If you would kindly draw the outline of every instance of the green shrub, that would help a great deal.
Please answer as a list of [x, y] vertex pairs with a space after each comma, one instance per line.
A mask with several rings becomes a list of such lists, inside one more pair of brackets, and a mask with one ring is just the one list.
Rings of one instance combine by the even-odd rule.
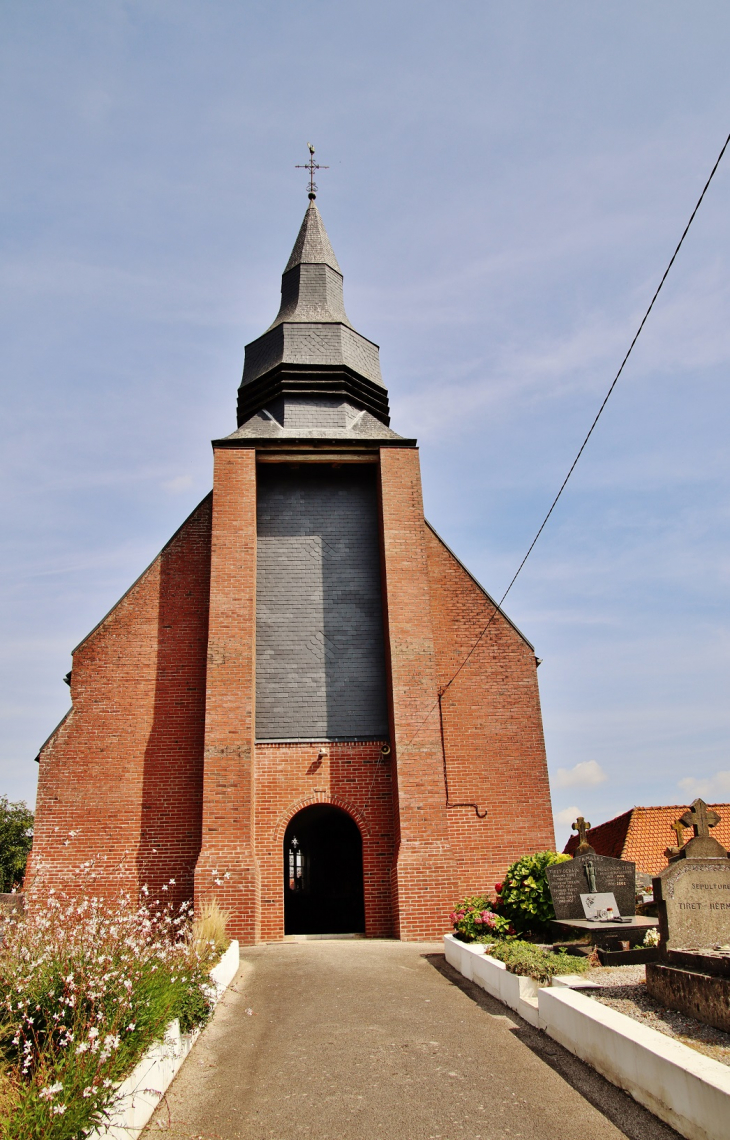
[[28, 856], [33, 841], [34, 814], [23, 801], [9, 802], [7, 796], [0, 797], [0, 892], [9, 892], [22, 885]]
[[548, 867], [569, 860], [570, 856], [549, 851], [523, 856], [509, 867], [502, 882], [496, 885], [497, 897], [494, 908], [498, 914], [508, 919], [518, 934], [542, 934], [555, 915], [546, 872]]
[[495, 913], [490, 899], [484, 896], [468, 896], [449, 915], [458, 939], [465, 942], [490, 942], [513, 933], [509, 920]]
[[46, 906], [35, 906], [26, 918], [6, 923], [0, 953], [0, 1101], [7, 1108], [0, 1122], [2, 1140], [75, 1140], [103, 1122], [114, 1103], [117, 1084], [125, 1078], [151, 1043], [161, 1039], [169, 1022], [177, 1017], [184, 1032], [204, 1023], [211, 1010], [210, 968], [216, 955], [192, 939], [189, 906], [177, 912], [137, 907], [125, 896], [111, 906], [96, 899], [62, 903], [52, 894]]
[[547, 983], [555, 975], [584, 973], [591, 965], [585, 956], [572, 956], [563, 951], [555, 952], [549, 951], [526, 941], [513, 940], [498, 944], [489, 951], [490, 956], [505, 963], [507, 970], [518, 975], [531, 977], [540, 982]]

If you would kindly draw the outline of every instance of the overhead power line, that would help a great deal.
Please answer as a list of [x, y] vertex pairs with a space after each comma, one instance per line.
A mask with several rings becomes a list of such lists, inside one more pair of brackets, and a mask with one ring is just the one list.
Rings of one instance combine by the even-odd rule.
[[528, 549], [486, 625], [463, 660], [447, 683], [440, 690], [440, 697], [444, 694], [461, 672], [475, 651], [512, 588], [539, 539], [566, 487], [622, 374], [683, 244], [708, 189], [730, 142], [730, 133], [725, 141], [683, 232], [616, 374], [580, 447], [551, 505], [540, 525]]
[[578, 451], [562, 483], [523, 558], [486, 624], [461, 662], [447, 682], [440, 687], [437, 700], [418, 726], [403, 750], [407, 750], [433, 712], [438, 707], [446, 787], [447, 807], [473, 807], [480, 819], [487, 813], [480, 813], [476, 803], [449, 803], [444, 737], [442, 700], [445, 694], [468, 663], [489, 629], [525, 565], [555, 509], [583, 453], [620, 378], [670, 272], [730, 142], [730, 133], [724, 143], [680, 238], [616, 374]]

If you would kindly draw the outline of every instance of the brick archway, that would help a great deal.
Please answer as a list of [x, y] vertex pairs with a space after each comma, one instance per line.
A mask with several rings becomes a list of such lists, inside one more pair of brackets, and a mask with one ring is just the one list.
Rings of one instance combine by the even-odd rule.
[[333, 806], [347, 813], [357, 825], [363, 838], [363, 843], [370, 838], [370, 832], [362, 813], [350, 803], [338, 796], [322, 792], [303, 797], [291, 804], [279, 818], [274, 830], [274, 835], [277, 841], [283, 841], [284, 834], [289, 823], [297, 813], [307, 807], [319, 804]]
[[255, 848], [261, 875], [261, 938], [265, 941], [278, 941], [284, 937], [284, 836], [289, 822], [300, 811], [313, 805], [329, 805], [342, 811], [354, 821], [362, 837], [363, 877], [365, 900], [365, 932], [367, 937], [389, 937], [394, 932], [391, 881], [395, 851], [391, 765], [383, 760], [381, 749], [385, 740], [336, 742], [259, 742], [256, 746], [257, 791]]

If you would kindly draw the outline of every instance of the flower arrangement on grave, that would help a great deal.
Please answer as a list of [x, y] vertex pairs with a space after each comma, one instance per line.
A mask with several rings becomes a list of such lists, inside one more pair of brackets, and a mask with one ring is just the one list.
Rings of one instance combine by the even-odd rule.
[[487, 896], [469, 896], [456, 906], [450, 917], [457, 939], [466, 942], [489, 942], [514, 935], [510, 922], [494, 912], [492, 903]]
[[114, 1103], [117, 1087], [151, 1044], [163, 1038], [167, 1025], [177, 1017], [184, 1033], [205, 1022], [211, 1010], [210, 968], [221, 952], [199, 936], [192, 923], [189, 903], [177, 910], [157, 904], [137, 905], [123, 895], [113, 905], [97, 899], [64, 901], [51, 891], [47, 906], [34, 908], [27, 917], [5, 923], [0, 951], [0, 1137], [7, 1140], [71, 1140], [102, 1124]]
[[547, 877], [547, 868], [555, 864], [570, 860], [570, 856], [550, 851], [544, 851], [522, 857], [513, 863], [506, 871], [502, 882], [495, 884], [496, 900], [492, 905], [495, 913], [509, 922], [518, 934], [541, 935], [555, 915]]

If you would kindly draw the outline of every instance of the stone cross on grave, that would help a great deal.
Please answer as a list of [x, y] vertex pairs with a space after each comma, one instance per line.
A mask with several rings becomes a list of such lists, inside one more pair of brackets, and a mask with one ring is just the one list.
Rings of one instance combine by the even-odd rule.
[[679, 838], [680, 833], [678, 829], [682, 825], [693, 829], [694, 835], [681, 849], [681, 855], [687, 858], [710, 858], [725, 857], [727, 853], [724, 848], [715, 838], [710, 835], [710, 829], [720, 822], [721, 817], [700, 798], [697, 798], [690, 807], [679, 819], [674, 826]]
[[714, 810], [710, 809], [702, 799], [698, 798], [693, 803], [689, 809], [680, 817], [678, 823], [686, 827], [693, 827], [695, 837], [708, 837], [710, 833], [709, 829], [720, 822], [720, 817]]
[[579, 842], [578, 846], [576, 850], [576, 855], [588, 853], [593, 853], [593, 849], [587, 840], [586, 835], [591, 826], [590, 822], [586, 822], [583, 816], [579, 816], [576, 821], [571, 825], [573, 830], [578, 832]]
[[671, 861], [679, 857], [681, 851], [684, 843], [684, 833], [685, 827], [681, 820], [677, 820], [671, 826], [677, 837], [677, 841], [676, 845], [669, 846], [665, 849], [664, 853], [667, 859]]

